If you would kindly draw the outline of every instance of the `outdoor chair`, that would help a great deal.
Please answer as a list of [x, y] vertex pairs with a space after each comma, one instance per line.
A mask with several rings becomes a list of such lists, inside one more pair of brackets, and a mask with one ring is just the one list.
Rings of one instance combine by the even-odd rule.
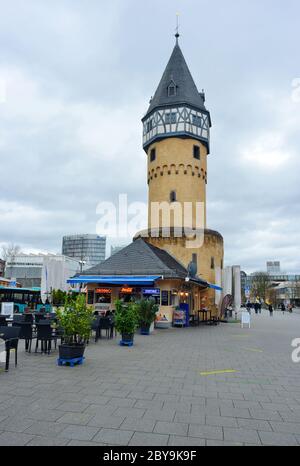
[[24, 322], [33, 324], [33, 314], [31, 313], [26, 313], [28, 314], [24, 314]]
[[4, 315], [0, 315], [0, 326], [7, 326], [6, 316]]
[[13, 322], [13, 327], [17, 327], [21, 329], [20, 330], [19, 339], [25, 340], [25, 351], [30, 353], [31, 351], [32, 340], [35, 338], [35, 333], [34, 335], [32, 324], [29, 322]]
[[24, 322], [24, 318], [23, 314], [14, 314], [13, 317], [13, 322]]
[[108, 339], [111, 338], [111, 333], [112, 321], [110, 317], [103, 317], [105, 318], [100, 318], [100, 326], [99, 324], [100, 332], [99, 334], [101, 339], [101, 331], [104, 330], [106, 331], [106, 336]]
[[101, 317], [99, 316], [95, 316], [92, 322], [91, 329], [93, 331], [95, 331], [95, 342], [97, 342], [98, 338], [101, 337], [100, 324]]
[[45, 318], [46, 318], [44, 314], [38, 313], [36, 313], [35, 316], [35, 323], [38, 324], [41, 320], [45, 320]]
[[0, 336], [4, 341], [5, 339], [6, 358], [5, 371], [8, 371], [9, 367], [10, 355], [10, 351], [13, 350], [15, 351], [15, 366], [17, 366], [17, 355], [19, 336], [21, 329], [22, 328], [14, 326], [10, 327], [6, 326], [1, 326], [0, 329]]
[[56, 349], [57, 341], [57, 337], [53, 334], [53, 330], [51, 327], [50, 323], [38, 323], [36, 326], [37, 333], [36, 336], [36, 342], [35, 353], [37, 353], [39, 340], [41, 343], [41, 353], [46, 353], [50, 354], [52, 341], [53, 339], [55, 343], [55, 347]]

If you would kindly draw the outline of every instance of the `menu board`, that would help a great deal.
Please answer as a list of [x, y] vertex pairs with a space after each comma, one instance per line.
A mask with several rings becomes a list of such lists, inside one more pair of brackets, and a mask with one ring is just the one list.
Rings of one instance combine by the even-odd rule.
[[1, 308], [1, 314], [6, 316], [9, 317], [13, 317], [14, 309], [14, 303], [12, 302], [3, 302]]

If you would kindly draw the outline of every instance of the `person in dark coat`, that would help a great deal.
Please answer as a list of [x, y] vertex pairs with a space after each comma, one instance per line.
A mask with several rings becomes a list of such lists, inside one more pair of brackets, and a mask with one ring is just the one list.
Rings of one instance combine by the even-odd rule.
[[284, 314], [286, 309], [285, 306], [284, 302], [283, 304], [282, 302], [281, 307], [282, 313]]
[[270, 303], [268, 307], [269, 308], [270, 316], [271, 318], [273, 315], [273, 307], [271, 303]]
[[258, 314], [259, 308], [259, 303], [256, 301], [254, 305], [255, 313], [256, 314]]
[[258, 306], [258, 310], [260, 315], [262, 310], [262, 305], [261, 301], [259, 301]]

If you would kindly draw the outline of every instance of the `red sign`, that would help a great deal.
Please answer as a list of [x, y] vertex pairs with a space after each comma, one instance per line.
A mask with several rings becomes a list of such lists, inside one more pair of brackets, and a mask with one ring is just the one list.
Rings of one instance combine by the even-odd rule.
[[124, 287], [121, 289], [121, 293], [126, 294], [131, 294], [133, 292], [133, 288], [128, 287]]
[[98, 288], [100, 289], [96, 289], [95, 292], [99, 294], [111, 294], [112, 292], [112, 290], [110, 289], [102, 288]]

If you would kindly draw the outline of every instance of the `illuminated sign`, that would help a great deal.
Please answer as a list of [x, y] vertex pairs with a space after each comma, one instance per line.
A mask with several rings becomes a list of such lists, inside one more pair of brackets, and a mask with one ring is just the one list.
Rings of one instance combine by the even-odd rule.
[[126, 294], [131, 294], [133, 292], [133, 288], [128, 287], [124, 287], [121, 289], [121, 293]]
[[96, 289], [95, 292], [99, 294], [111, 294], [112, 292], [112, 290], [110, 289], [102, 288], [98, 288], [100, 289]]
[[143, 289], [142, 291], [144, 295], [160, 295], [160, 289]]

